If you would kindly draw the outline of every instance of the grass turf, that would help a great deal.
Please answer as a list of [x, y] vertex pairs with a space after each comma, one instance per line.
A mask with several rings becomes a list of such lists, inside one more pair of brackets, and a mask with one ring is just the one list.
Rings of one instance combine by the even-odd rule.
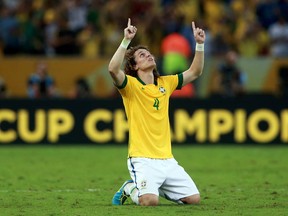
[[288, 148], [284, 146], [269, 147], [263, 146], [174, 146], [173, 152], [175, 157], [192, 177], [201, 192], [201, 204], [194, 206], [174, 204], [161, 198], [159, 207], [145, 207], [135, 206], [129, 199], [125, 206], [111, 206], [111, 200], [113, 195], [129, 176], [126, 165], [127, 147], [111, 146], [5, 146], [0, 148], [0, 215], [6, 216], [21, 215], [37, 216], [44, 215], [54, 216], [63, 215], [105, 215], [157, 216], [162, 215], [168, 216], [195, 215], [199, 216], [208, 215], [288, 215]]

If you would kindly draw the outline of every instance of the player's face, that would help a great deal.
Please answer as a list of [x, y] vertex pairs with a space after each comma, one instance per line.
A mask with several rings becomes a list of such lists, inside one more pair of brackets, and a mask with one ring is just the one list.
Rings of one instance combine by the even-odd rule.
[[154, 57], [148, 50], [144, 49], [139, 49], [134, 53], [134, 57], [136, 62], [136, 69], [139, 69], [144, 71], [148, 69], [152, 69], [152, 70], [156, 67], [156, 63], [155, 62]]

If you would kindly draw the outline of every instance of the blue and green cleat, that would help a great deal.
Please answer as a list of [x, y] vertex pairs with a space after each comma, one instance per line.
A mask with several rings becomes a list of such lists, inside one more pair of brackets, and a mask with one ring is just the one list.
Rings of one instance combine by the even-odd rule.
[[126, 181], [125, 181], [123, 185], [120, 188], [114, 195], [112, 201], [112, 205], [123, 205], [126, 200], [129, 196], [128, 194], [127, 196], [124, 190], [125, 186], [130, 183], [133, 183], [133, 180], [128, 180]]

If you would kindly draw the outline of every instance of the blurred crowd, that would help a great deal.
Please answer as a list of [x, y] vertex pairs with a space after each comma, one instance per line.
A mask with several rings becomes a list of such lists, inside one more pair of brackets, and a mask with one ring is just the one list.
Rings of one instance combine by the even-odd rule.
[[120, 0], [2, 0], [0, 7], [0, 47], [4, 55], [24, 54], [53, 56], [58, 55], [79, 55], [87, 57], [111, 56], [122, 37], [127, 18], [131, 17], [133, 25], [138, 26], [137, 42], [148, 45], [156, 56], [161, 56], [161, 51], [158, 46], [169, 33], [178, 32], [186, 38], [193, 48], [193, 40], [191, 32], [191, 21], [195, 20], [198, 25], [206, 30], [207, 38], [206, 55], [222, 55], [231, 49], [235, 50], [242, 56], [254, 56], [273, 55], [279, 57], [288, 56], [288, 0], [282, 0]]
[[[130, 17], [133, 25], [137, 26], [138, 32], [131, 45], [140, 43], [148, 46], [160, 65], [158, 69], [160, 73], [173, 74], [178, 73], [186, 69], [189, 65], [193, 56], [195, 43], [190, 22], [195, 21], [197, 26], [206, 30], [205, 55], [223, 58], [223, 64], [219, 66], [216, 78], [219, 87], [217, 93], [228, 95], [243, 95], [244, 89], [245, 77], [237, 66], [237, 56], [248, 57], [270, 56], [278, 58], [288, 57], [288, 0], [120, 0], [0, 0], [0, 55], [8, 56], [21, 55], [44, 56], [48, 57], [59, 56], [76, 56], [88, 58], [95, 58], [100, 57], [111, 58], [123, 37], [123, 30], [127, 24], [127, 18]], [[28, 88], [27, 95], [32, 98], [56, 96], [53, 78], [48, 76], [46, 65], [41, 63], [29, 79], [27, 84]], [[75, 97], [90, 97], [89, 88], [85, 80], [79, 79], [76, 84]], [[186, 85], [182, 93], [175, 93], [175, 97], [191, 97], [195, 96], [195, 85]], [[0, 79], [0, 97], [6, 89], [4, 81]]]

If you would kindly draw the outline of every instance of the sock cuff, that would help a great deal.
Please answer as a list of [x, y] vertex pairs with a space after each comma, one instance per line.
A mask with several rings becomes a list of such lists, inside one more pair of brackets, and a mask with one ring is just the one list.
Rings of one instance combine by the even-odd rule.
[[130, 193], [131, 195], [136, 188], [136, 186], [134, 186], [130, 191], [129, 195]]

